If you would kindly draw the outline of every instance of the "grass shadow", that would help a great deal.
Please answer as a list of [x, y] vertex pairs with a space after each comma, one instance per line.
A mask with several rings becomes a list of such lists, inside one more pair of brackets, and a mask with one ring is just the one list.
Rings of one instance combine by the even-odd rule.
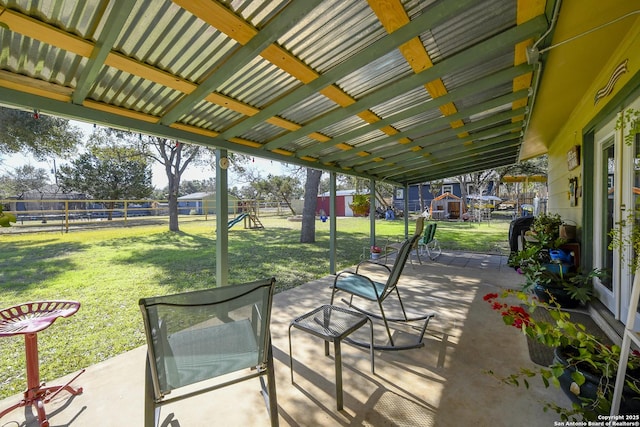
[[42, 282], [48, 281], [73, 269], [75, 264], [73, 257], [74, 253], [81, 252], [84, 248], [85, 244], [74, 242], [60, 242], [56, 239], [34, 242], [29, 241], [21, 242], [15, 242], [10, 245], [0, 244], [0, 283], [2, 292], [12, 292], [19, 293], [40, 286]]

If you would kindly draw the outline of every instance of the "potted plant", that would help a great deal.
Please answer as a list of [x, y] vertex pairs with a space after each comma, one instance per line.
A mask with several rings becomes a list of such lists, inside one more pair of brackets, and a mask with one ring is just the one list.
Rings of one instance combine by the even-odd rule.
[[516, 253], [512, 254], [509, 260], [509, 265], [516, 268], [520, 268], [532, 262], [549, 263], [551, 259], [550, 251], [558, 248], [566, 241], [560, 238], [560, 227], [563, 223], [558, 214], [541, 214], [535, 218], [529, 230], [525, 233], [526, 243], [524, 250]]
[[569, 253], [565, 253], [558, 248], [566, 242], [560, 236], [560, 228], [564, 223], [558, 214], [541, 214], [532, 222], [530, 238], [524, 250], [512, 255], [510, 262], [526, 278], [522, 290], [534, 292], [541, 301], [548, 301], [552, 296], [562, 307], [569, 308], [588, 303], [593, 295], [593, 278], [603, 276], [603, 271], [596, 269], [584, 272], [576, 270], [572, 261], [573, 255]]
[[370, 251], [371, 255], [371, 259], [379, 259], [380, 257], [382, 252], [382, 248], [377, 246], [371, 246]]
[[[615, 345], [607, 345], [594, 335], [587, 332], [585, 326], [572, 321], [569, 313], [560, 309], [560, 305], [552, 298], [549, 304], [539, 302], [536, 298], [522, 291], [506, 291], [500, 295], [496, 293], [487, 294], [484, 298], [502, 317], [505, 324], [516, 327], [531, 340], [555, 349], [555, 357], [552, 365], [547, 368], [530, 369], [524, 368], [518, 372], [501, 379], [504, 383], [516, 386], [523, 385], [528, 386], [530, 377], [539, 377], [546, 388], [552, 384], [563, 389], [573, 402], [572, 408], [563, 408], [553, 402], [545, 403], [545, 411], [551, 409], [560, 414], [563, 420], [574, 419], [597, 420], [599, 416], [609, 414], [620, 354], [620, 347]], [[640, 353], [634, 352], [629, 359], [620, 414], [640, 414]], [[536, 320], [530, 314], [537, 309], [547, 309], [553, 320], [551, 322]], [[512, 304], [504, 299], [515, 297], [516, 304]]]
[[555, 249], [565, 243], [565, 240], [560, 238], [560, 228], [563, 222], [559, 214], [539, 214], [534, 220], [530, 228], [531, 235], [534, 239], [531, 243], [538, 246], [542, 249]]
[[349, 204], [349, 206], [353, 212], [355, 216], [365, 216], [369, 214], [370, 204], [369, 195], [365, 194], [354, 194], [352, 203]]
[[550, 302], [551, 297], [564, 308], [574, 308], [580, 305], [584, 305], [590, 301], [593, 295], [593, 279], [597, 277], [602, 278], [605, 274], [603, 270], [595, 269], [584, 272], [571, 270], [567, 264], [554, 261], [544, 263], [538, 258], [532, 257], [521, 268], [527, 282], [523, 285], [523, 291], [531, 290], [543, 302]]

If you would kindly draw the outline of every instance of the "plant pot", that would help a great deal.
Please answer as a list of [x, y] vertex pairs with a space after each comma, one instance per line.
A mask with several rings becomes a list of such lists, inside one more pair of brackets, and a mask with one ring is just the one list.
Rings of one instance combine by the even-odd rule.
[[555, 274], [559, 274], [561, 273], [564, 275], [568, 274], [570, 269], [571, 265], [564, 263], [547, 263], [549, 264], [544, 264], [545, 269], [550, 272]]
[[[561, 388], [574, 403], [585, 404], [580, 398], [585, 398], [595, 402], [597, 396], [597, 392], [601, 377], [597, 376], [590, 372], [583, 370], [579, 371], [585, 376], [585, 383], [576, 389], [577, 383], [574, 389], [579, 391], [579, 395], [571, 391], [571, 385], [574, 382], [570, 375], [577, 370], [574, 366], [569, 366], [559, 378]], [[640, 414], [640, 395], [636, 394], [630, 387], [624, 386], [619, 414]], [[566, 366], [568, 365], [567, 358], [562, 348], [554, 348], [554, 362]], [[608, 399], [611, 400], [613, 392], [613, 384], [615, 384], [615, 377], [616, 373], [614, 371], [613, 376], [607, 379], [611, 385], [610, 391]], [[589, 407], [587, 408], [603, 415], [608, 415], [608, 411], [601, 411], [597, 408]]]
[[541, 285], [536, 283], [533, 288], [534, 293], [541, 302], [546, 303], [550, 303], [550, 298], [549, 294], [551, 294], [559, 305], [564, 308], [575, 308], [579, 306], [580, 302], [572, 298], [567, 291], [561, 288]]

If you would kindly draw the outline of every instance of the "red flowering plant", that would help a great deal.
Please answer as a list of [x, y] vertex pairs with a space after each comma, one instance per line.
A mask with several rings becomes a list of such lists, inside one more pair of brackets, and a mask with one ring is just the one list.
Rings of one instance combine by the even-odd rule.
[[[545, 387], [552, 384], [563, 389], [573, 402], [571, 409], [563, 408], [552, 402], [545, 403], [544, 410], [554, 410], [565, 420], [574, 419], [596, 420], [598, 415], [609, 414], [621, 350], [619, 346], [606, 344], [600, 339], [587, 331], [585, 326], [571, 320], [570, 313], [561, 309], [560, 305], [551, 296], [549, 303], [540, 302], [537, 298], [523, 291], [508, 290], [501, 293], [488, 293], [483, 298], [490, 304], [492, 309], [500, 313], [505, 324], [517, 328], [530, 339], [541, 344], [555, 349], [555, 357], [551, 366], [534, 369], [523, 368], [517, 373], [499, 379], [504, 383], [516, 386], [523, 385], [529, 387], [528, 379], [536, 376], [540, 377]], [[621, 413], [627, 411], [640, 412], [640, 353], [635, 351], [629, 356]], [[531, 314], [537, 309], [546, 309], [553, 321], [537, 320]]]

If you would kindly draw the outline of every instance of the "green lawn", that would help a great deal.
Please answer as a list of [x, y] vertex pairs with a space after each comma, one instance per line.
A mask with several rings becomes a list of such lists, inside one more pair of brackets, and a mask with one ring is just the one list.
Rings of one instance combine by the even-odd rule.
[[[78, 370], [144, 344], [144, 334], [137, 302], [139, 298], [215, 286], [215, 222], [189, 219], [181, 221], [181, 233], [169, 233], [167, 225], [109, 228], [84, 231], [13, 234], [0, 234], [0, 310], [23, 301], [66, 299], [81, 301], [82, 307], [73, 317], [58, 320], [55, 325], [38, 334], [42, 380], [47, 381]], [[299, 244], [300, 222], [292, 222], [282, 218], [260, 218], [266, 228], [262, 230], [244, 230], [240, 224], [231, 229], [229, 236], [229, 277], [232, 284], [273, 276], [277, 278], [279, 291], [328, 275], [329, 223], [317, 222], [316, 244]], [[480, 252], [507, 253], [508, 221], [494, 221], [490, 223], [475, 224], [439, 222], [437, 236], [443, 248]], [[23, 337], [0, 337], [0, 398], [22, 392], [25, 386]], [[338, 270], [355, 264], [368, 244], [369, 220], [362, 218], [339, 218], [338, 223]], [[380, 245], [389, 237], [395, 238], [403, 234], [404, 221], [378, 221], [375, 226]]]

